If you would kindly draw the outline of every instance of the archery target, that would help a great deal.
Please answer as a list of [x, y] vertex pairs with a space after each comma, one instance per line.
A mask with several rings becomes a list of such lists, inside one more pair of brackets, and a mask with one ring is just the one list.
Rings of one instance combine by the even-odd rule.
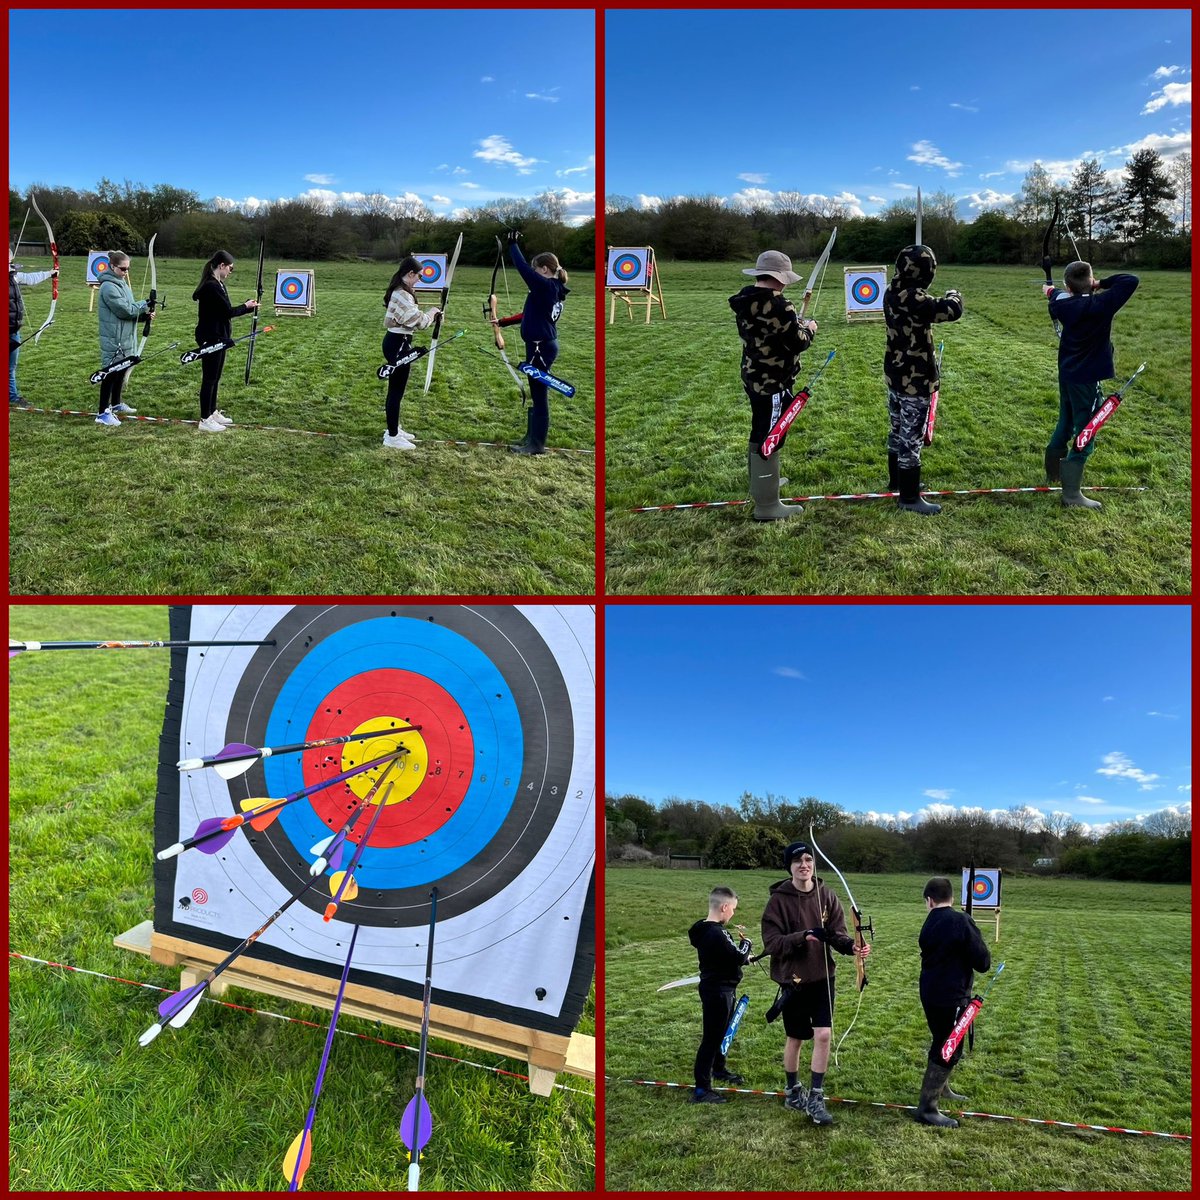
[[447, 254], [421, 254], [415, 255], [420, 265], [419, 278], [414, 286], [415, 290], [439, 290], [446, 286], [447, 264]]
[[846, 268], [844, 279], [846, 306], [848, 316], [870, 313], [883, 313], [883, 295], [887, 280], [887, 268]]
[[[156, 846], [187, 838], [203, 819], [242, 811], [244, 801], [288, 796], [403, 747], [406, 751], [361, 814], [346, 847], [343, 870], [373, 824], [353, 881], [330, 923], [322, 918], [332, 890], [328, 873], [258, 940], [256, 951], [333, 975], [339, 974], [349, 924], [360, 926], [353, 978], [418, 995], [424, 975], [431, 887], [439, 890], [434, 979], [439, 995], [457, 993], [463, 1006], [545, 1028], [574, 1028], [590, 978], [592, 873], [594, 862], [594, 616], [589, 606], [427, 605], [197, 606], [188, 615], [188, 637], [273, 639], [274, 646], [183, 651], [175, 759], [214, 754], [226, 745], [279, 746], [368, 731], [370, 739], [259, 760], [246, 774], [224, 781], [211, 769], [186, 772], [160, 791]], [[304, 885], [317, 843], [340, 829], [385, 769], [381, 766], [289, 804], [265, 830], [242, 829], [215, 855], [192, 850], [165, 862], [157, 879], [155, 930], [230, 948]]]
[[647, 246], [640, 248], [609, 248], [606, 278], [606, 288], [645, 288], [649, 286], [652, 252]]
[[[991, 909], [1000, 907], [1000, 894], [1001, 872], [1000, 868], [992, 869], [976, 868], [973, 889], [971, 893], [973, 906]], [[970, 873], [968, 868], [962, 871], [962, 883], [961, 894], [963, 907], [965, 907]]]
[[103, 251], [89, 251], [86, 270], [85, 283], [90, 284], [97, 284], [101, 282], [111, 269], [107, 252]]
[[277, 307], [308, 307], [313, 277], [313, 271], [281, 269], [277, 271], [274, 302]]

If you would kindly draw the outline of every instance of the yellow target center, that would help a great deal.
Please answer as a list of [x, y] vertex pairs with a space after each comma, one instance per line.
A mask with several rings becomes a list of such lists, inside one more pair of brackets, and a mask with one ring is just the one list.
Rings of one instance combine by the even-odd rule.
[[[402, 733], [399, 728], [409, 725], [406, 720], [383, 715], [360, 723], [354, 730], [355, 734], [374, 734], [369, 740], [347, 743], [342, 752], [342, 770], [349, 770], [366, 762], [381, 758], [402, 748], [408, 752], [394, 761], [379, 795], [392, 785], [387, 804], [401, 803], [412, 796], [424, 780], [428, 767], [428, 751], [420, 732], [410, 729]], [[357, 796], [363, 799], [389, 765], [384, 764], [355, 776], [347, 782]], [[378, 803], [378, 795], [373, 802]]]

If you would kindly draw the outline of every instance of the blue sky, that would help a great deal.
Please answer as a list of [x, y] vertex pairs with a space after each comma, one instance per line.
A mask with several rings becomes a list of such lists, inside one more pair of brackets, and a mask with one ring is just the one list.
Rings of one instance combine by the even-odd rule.
[[1190, 813], [1190, 611], [1183, 605], [609, 605], [606, 616], [605, 793], [634, 794], [656, 802], [672, 797], [735, 806], [742, 791], [832, 802], [848, 812], [908, 818], [943, 809], [997, 811], [1026, 806], [1042, 814], [1068, 813], [1091, 830], [1172, 807]]
[[396, 199], [416, 198], [440, 215], [507, 197], [532, 198], [550, 189], [564, 194], [569, 218], [578, 223], [595, 211], [595, 19], [592, 11], [359, 11], [151, 10], [139, 11], [27, 11], [10, 13], [10, 184], [24, 191], [31, 183], [91, 190], [101, 178], [177, 186], [252, 209], [258, 202], [309, 195], [338, 199], [380, 193]]
[[[1098, 157], [1104, 170], [1117, 170], [1141, 147], [1155, 148], [1166, 157], [1191, 149], [1191, 16], [1185, 10], [968, 11], [609, 11], [606, 20], [606, 192], [646, 201], [687, 194], [764, 200], [783, 190], [844, 204], [852, 215], [877, 213], [885, 204], [941, 190], [957, 196], [963, 219], [1010, 200], [1037, 159], [1061, 185], [1080, 161]], [[1065, 72], [1082, 63], [1083, 81], [1072, 88]]]

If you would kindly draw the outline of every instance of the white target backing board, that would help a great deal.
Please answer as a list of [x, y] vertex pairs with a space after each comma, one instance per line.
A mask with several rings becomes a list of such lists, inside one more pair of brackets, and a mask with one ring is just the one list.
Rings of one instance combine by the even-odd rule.
[[313, 307], [314, 279], [314, 271], [310, 269], [293, 269], [281, 268], [277, 270], [274, 294], [274, 304], [277, 310], [291, 308], [305, 309]]
[[[551, 1032], [570, 1033], [582, 1013], [594, 969], [595, 756], [594, 609], [587, 605], [395, 605], [204, 605], [171, 607], [171, 638], [177, 640], [264, 640], [272, 646], [172, 650], [170, 692], [162, 737], [155, 825], [155, 850], [191, 836], [202, 820], [239, 813], [242, 800], [289, 795], [403, 747], [408, 751], [389, 777], [394, 789], [380, 813], [381, 789], [350, 838], [357, 846], [371, 818], [380, 814], [357, 870], [358, 896], [341, 902], [332, 921], [322, 919], [332, 891], [327, 873], [254, 943], [250, 955], [334, 978], [340, 976], [351, 926], [360, 926], [350, 981], [412, 997], [422, 995], [432, 887], [438, 890], [433, 985], [438, 1004]], [[314, 845], [340, 828], [377, 778], [379, 768], [291, 803], [261, 832], [244, 826], [215, 854], [194, 849], [155, 865], [155, 933], [231, 950], [308, 880]], [[372, 730], [372, 739], [258, 760], [249, 772], [225, 781], [212, 769], [178, 771], [178, 760], [216, 754], [227, 744], [288, 745]]]
[[[972, 901], [974, 909], [999, 909], [1001, 893], [1001, 868], [976, 868]], [[961, 906], [965, 909], [970, 872], [966, 867], [962, 872], [961, 897]]]
[[617, 288], [644, 289], [650, 287], [653, 258], [653, 252], [651, 247], [609, 247], [606, 268], [606, 288]]
[[87, 255], [87, 261], [85, 277], [85, 283], [89, 285], [96, 285], [102, 282], [109, 274], [111, 269], [108, 251], [102, 251], [88, 250]]
[[844, 283], [847, 320], [867, 318], [882, 318], [884, 293], [888, 280], [888, 269], [884, 266], [867, 267], [848, 267], [844, 269]]
[[418, 254], [414, 255], [420, 265], [419, 277], [414, 286], [415, 291], [440, 291], [448, 286], [446, 278], [448, 266], [448, 255], [444, 253]]

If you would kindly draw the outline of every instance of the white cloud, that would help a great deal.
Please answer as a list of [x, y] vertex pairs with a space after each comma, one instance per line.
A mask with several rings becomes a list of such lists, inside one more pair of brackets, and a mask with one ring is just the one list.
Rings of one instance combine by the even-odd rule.
[[980, 108], [956, 102], [952, 102], [948, 105], [953, 109], [957, 109], [973, 113], [979, 113]]
[[1178, 719], [1177, 715], [1151, 710], [1145, 714], [1149, 717], [1155, 717], [1170, 720], [1176, 720]]
[[314, 173], [304, 175], [303, 179], [307, 182], [320, 185], [331, 185], [335, 180], [335, 176], [329, 174]]
[[1107, 695], [1102, 698], [1104, 703], [1115, 701], [1115, 697], [1111, 695]]
[[1153, 790], [1155, 780], [1160, 779], [1157, 773], [1148, 773], [1134, 766], [1131, 760], [1123, 753], [1118, 751], [1105, 754], [1102, 760], [1105, 765], [1097, 769], [1095, 773], [1110, 777], [1130, 779], [1140, 784], [1140, 790]]
[[495, 82], [495, 77], [488, 75], [484, 75], [486, 76], [481, 77], [480, 82], [486, 84]]
[[948, 176], [953, 178], [961, 174], [962, 163], [953, 161], [941, 153], [939, 149], [927, 140], [920, 140], [911, 147], [914, 153], [907, 156], [907, 160], [922, 165], [933, 166], [945, 170]]
[[763, 184], [767, 181], [768, 175], [764, 173], [748, 172], [744, 172], [737, 176], [738, 179], [751, 184]]
[[801, 671], [792, 667], [783, 666], [774, 668], [772, 673], [782, 677], [796, 679], [805, 680], [808, 678]]
[[643, 210], [654, 210], [660, 207], [663, 201], [661, 197], [648, 195], [638, 193], [637, 200], [639, 207]]
[[1157, 68], [1152, 74], [1152, 78], [1159, 79], [1168, 78], [1176, 74], [1181, 73], [1182, 68], [1176, 64], [1171, 66], [1165, 66]]
[[1085, 795], [1079, 795], [1074, 798], [1080, 803], [1105, 806], [1108, 803], [1104, 799]]
[[542, 94], [534, 92], [528, 92], [524, 94], [527, 99], [536, 100], [552, 103], [558, 103], [561, 97], [549, 94]]
[[467, 189], [478, 190], [481, 185], [477, 183], [469, 181], [463, 181], [460, 186]]
[[523, 155], [514, 149], [509, 141], [501, 135], [495, 134], [482, 139], [479, 143], [481, 149], [474, 152], [473, 157], [501, 166], [515, 167], [522, 175], [532, 173], [533, 165], [540, 161], [536, 158]]
[[1004, 207], [1013, 201], [1013, 193], [1005, 193], [989, 188], [969, 194], [964, 198], [969, 210], [981, 212]]
[[1161, 91], [1154, 93], [1141, 111], [1141, 115], [1150, 115], [1169, 105], [1173, 107], [1191, 104], [1191, 82], [1175, 84], [1167, 84]]
[[436, 204], [447, 205], [452, 203], [451, 199], [448, 197], [435, 194], [436, 195], [431, 196], [431, 202]]
[[944, 801], [949, 800], [954, 793], [954, 789], [926, 789], [922, 792], [925, 796], [938, 801]]
[[595, 164], [595, 155], [589, 155], [582, 165], [556, 171], [556, 176], [561, 177], [565, 177], [576, 174], [583, 174], [594, 170]]

